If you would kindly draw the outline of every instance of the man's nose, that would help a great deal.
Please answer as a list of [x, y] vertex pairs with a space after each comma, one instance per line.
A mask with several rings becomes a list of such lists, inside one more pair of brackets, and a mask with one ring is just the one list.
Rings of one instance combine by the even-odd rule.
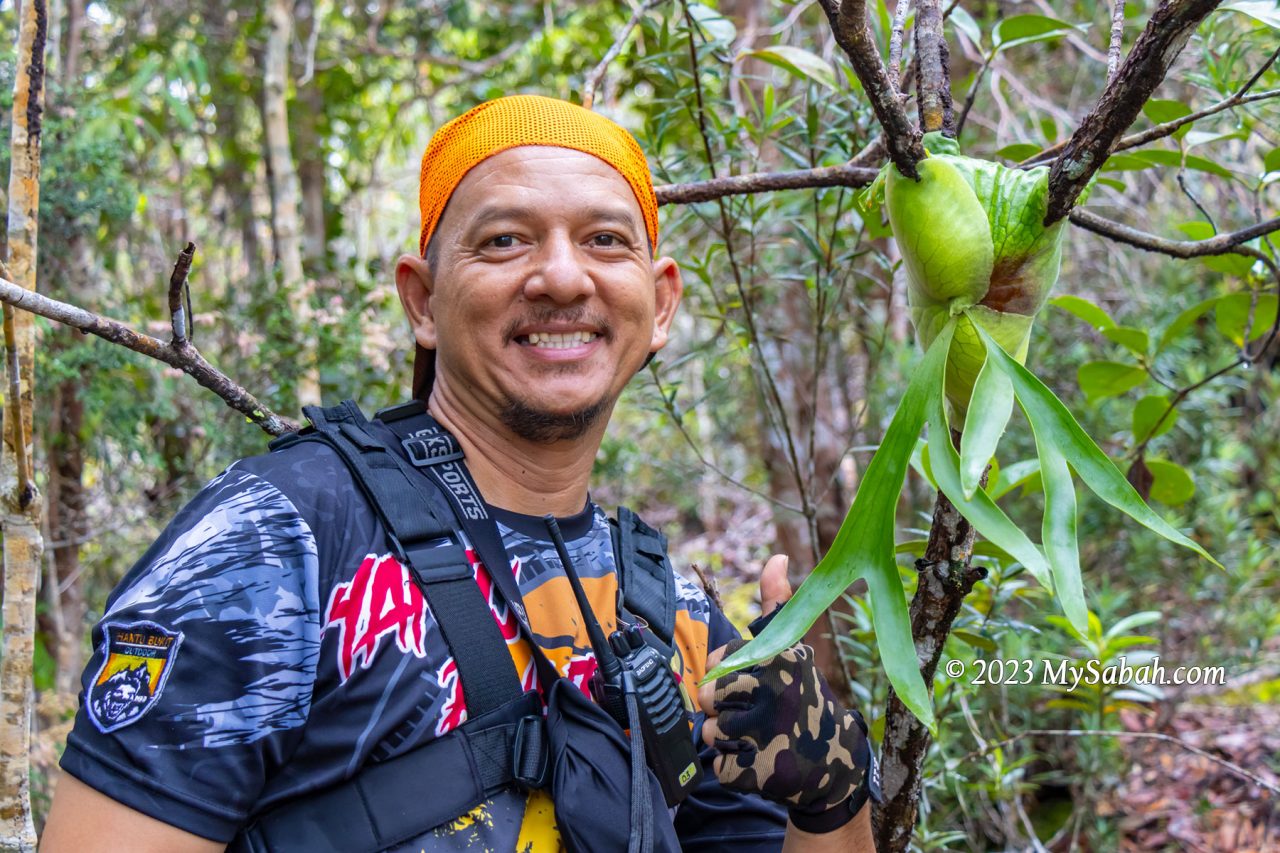
[[545, 297], [559, 303], [569, 304], [594, 294], [594, 283], [582, 250], [568, 234], [557, 231], [549, 236], [538, 248], [535, 258], [535, 267], [525, 284], [525, 296], [530, 299]]

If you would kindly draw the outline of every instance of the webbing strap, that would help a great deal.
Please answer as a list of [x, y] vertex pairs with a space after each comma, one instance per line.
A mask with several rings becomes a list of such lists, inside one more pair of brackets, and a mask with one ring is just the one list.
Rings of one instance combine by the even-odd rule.
[[464, 814], [512, 783], [539, 788], [545, 781], [548, 750], [538, 696], [531, 691], [443, 736], [387, 761], [368, 764], [355, 776], [328, 789], [279, 806], [260, 817], [230, 844], [227, 853], [371, 853], [397, 846]]
[[385, 526], [395, 557], [408, 567], [422, 589], [456, 664], [469, 716], [483, 715], [524, 693], [507, 645], [473, 576], [464, 549], [457, 543], [452, 526], [441, 521], [429, 500], [420, 474], [367, 430], [363, 415], [351, 400], [332, 408], [306, 407], [302, 410], [315, 427], [316, 433], [341, 455]]
[[675, 593], [674, 576], [666, 555], [666, 543], [662, 535], [642, 521], [628, 508], [619, 506], [615, 534], [615, 555], [619, 570], [623, 600], [629, 610], [645, 619], [654, 634], [668, 644], [673, 643], [675, 624]]
[[376, 417], [388, 426], [400, 439], [410, 462], [438, 485], [439, 494], [443, 495], [509, 609], [514, 614], [528, 644], [543, 688], [547, 689], [560, 675], [544, 654], [529, 623], [518, 584], [510, 568], [511, 563], [496, 523], [465, 465], [463, 452], [456, 439], [439, 425], [426, 411], [419, 400], [378, 412]]

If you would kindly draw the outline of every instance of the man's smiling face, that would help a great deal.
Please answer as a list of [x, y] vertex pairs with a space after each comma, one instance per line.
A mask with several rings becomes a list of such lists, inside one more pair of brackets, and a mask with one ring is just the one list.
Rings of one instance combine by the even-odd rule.
[[679, 271], [671, 258], [652, 260], [641, 209], [628, 183], [615, 169], [596, 157], [572, 149], [526, 146], [504, 151], [477, 164], [456, 187], [433, 235], [433, 265], [412, 255], [400, 258], [396, 281], [418, 343], [437, 352], [434, 392], [450, 406], [480, 417], [497, 416], [512, 432], [534, 441], [576, 439], [608, 414], [622, 389], [650, 353], [662, 347], [681, 294]]

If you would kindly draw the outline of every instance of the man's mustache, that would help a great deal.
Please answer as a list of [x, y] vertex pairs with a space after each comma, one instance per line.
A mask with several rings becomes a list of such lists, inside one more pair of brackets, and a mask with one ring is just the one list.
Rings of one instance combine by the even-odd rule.
[[600, 333], [606, 339], [611, 339], [611, 327], [607, 319], [597, 313], [589, 311], [584, 307], [580, 306], [573, 308], [556, 308], [531, 312], [510, 322], [504, 330], [504, 339], [509, 341], [514, 339], [520, 330], [533, 326], [562, 325], [585, 325]]

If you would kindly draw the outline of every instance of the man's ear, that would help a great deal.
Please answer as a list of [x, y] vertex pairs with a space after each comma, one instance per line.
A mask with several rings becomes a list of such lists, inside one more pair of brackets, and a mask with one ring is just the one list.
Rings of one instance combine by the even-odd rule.
[[655, 296], [655, 305], [654, 328], [650, 352], [656, 352], [667, 344], [669, 330], [683, 295], [683, 282], [677, 262], [671, 257], [665, 256], [654, 262], [653, 269]]
[[395, 272], [397, 291], [417, 343], [428, 349], [436, 349], [436, 327], [431, 305], [434, 281], [428, 262], [424, 258], [410, 254], [404, 254], [397, 260]]

